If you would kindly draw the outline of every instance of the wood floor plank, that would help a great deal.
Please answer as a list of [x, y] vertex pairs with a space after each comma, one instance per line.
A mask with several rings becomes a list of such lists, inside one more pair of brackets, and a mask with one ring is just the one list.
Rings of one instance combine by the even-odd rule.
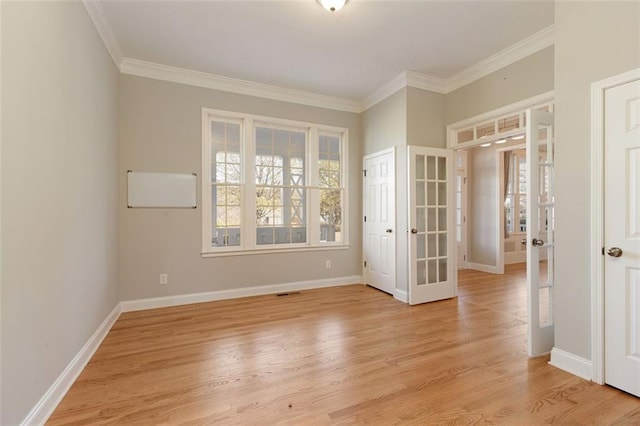
[[411, 307], [369, 287], [357, 285], [306, 291], [288, 296], [262, 296], [127, 313], [120, 317], [92, 359], [49, 420], [49, 425], [126, 424], [144, 425], [167, 424], [203, 425], [208, 424], [302, 425], [359, 424], [508, 424], [512, 425], [563, 424], [575, 425], [640, 424], [640, 400], [615, 389], [590, 383], [548, 365], [548, 357], [528, 358], [526, 354], [526, 305], [524, 265], [509, 266], [503, 276], [473, 271], [460, 271], [458, 298]]

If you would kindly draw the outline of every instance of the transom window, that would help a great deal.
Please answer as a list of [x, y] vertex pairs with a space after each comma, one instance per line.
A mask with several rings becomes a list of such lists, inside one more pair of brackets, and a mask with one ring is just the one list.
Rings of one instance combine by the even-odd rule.
[[346, 228], [343, 219], [347, 205], [346, 176], [347, 129], [203, 109], [203, 254], [251, 252], [276, 249], [292, 250], [326, 246], [342, 246], [347, 244]]

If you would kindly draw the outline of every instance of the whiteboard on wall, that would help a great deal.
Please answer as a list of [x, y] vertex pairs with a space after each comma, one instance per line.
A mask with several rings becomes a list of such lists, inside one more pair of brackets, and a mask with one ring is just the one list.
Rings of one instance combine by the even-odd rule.
[[127, 173], [127, 187], [128, 191], [127, 200], [127, 207], [132, 208], [196, 208], [196, 174], [149, 172], [142, 172], [129, 170]]

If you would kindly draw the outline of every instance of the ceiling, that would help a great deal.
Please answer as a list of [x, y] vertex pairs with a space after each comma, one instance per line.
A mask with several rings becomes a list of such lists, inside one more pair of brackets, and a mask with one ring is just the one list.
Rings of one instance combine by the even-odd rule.
[[331, 13], [323, 9], [315, 0], [263, 1], [134, 1], [102, 0], [103, 17], [115, 40], [123, 57], [324, 95], [357, 100], [363, 99], [404, 71], [411, 71], [446, 80], [554, 23], [554, 6], [552, 1], [483, 1], [453, 1], [350, 0], [340, 12]]

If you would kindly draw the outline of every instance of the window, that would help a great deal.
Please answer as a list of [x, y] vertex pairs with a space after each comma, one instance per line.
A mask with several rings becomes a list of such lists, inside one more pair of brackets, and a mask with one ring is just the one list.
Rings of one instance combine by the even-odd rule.
[[236, 122], [227, 122], [215, 121], [210, 123], [210, 157], [211, 161], [210, 168], [210, 176], [211, 188], [210, 192], [212, 211], [216, 213], [211, 215], [212, 227], [215, 231], [211, 237], [211, 243], [212, 247], [240, 246], [241, 202], [241, 179], [240, 124]]
[[509, 159], [506, 171], [508, 173], [505, 200], [505, 222], [508, 235], [526, 232], [526, 217], [527, 213], [526, 204], [527, 185], [526, 178], [526, 150], [515, 150], [508, 153]]
[[238, 253], [274, 250], [299, 250], [322, 247], [344, 246], [348, 243], [346, 228], [343, 219], [347, 205], [346, 178], [346, 159], [348, 132], [344, 129], [312, 124], [203, 109], [203, 254]]
[[341, 240], [342, 220], [343, 190], [341, 184], [340, 136], [319, 135], [318, 175], [320, 191], [320, 215], [321, 219], [320, 230], [320, 240], [324, 242], [333, 242]]
[[307, 133], [303, 131], [257, 126], [255, 130], [256, 145], [255, 164], [255, 202], [257, 233], [256, 244], [261, 245], [303, 243], [307, 241], [305, 216], [306, 208], [305, 202], [307, 189], [304, 184]]

